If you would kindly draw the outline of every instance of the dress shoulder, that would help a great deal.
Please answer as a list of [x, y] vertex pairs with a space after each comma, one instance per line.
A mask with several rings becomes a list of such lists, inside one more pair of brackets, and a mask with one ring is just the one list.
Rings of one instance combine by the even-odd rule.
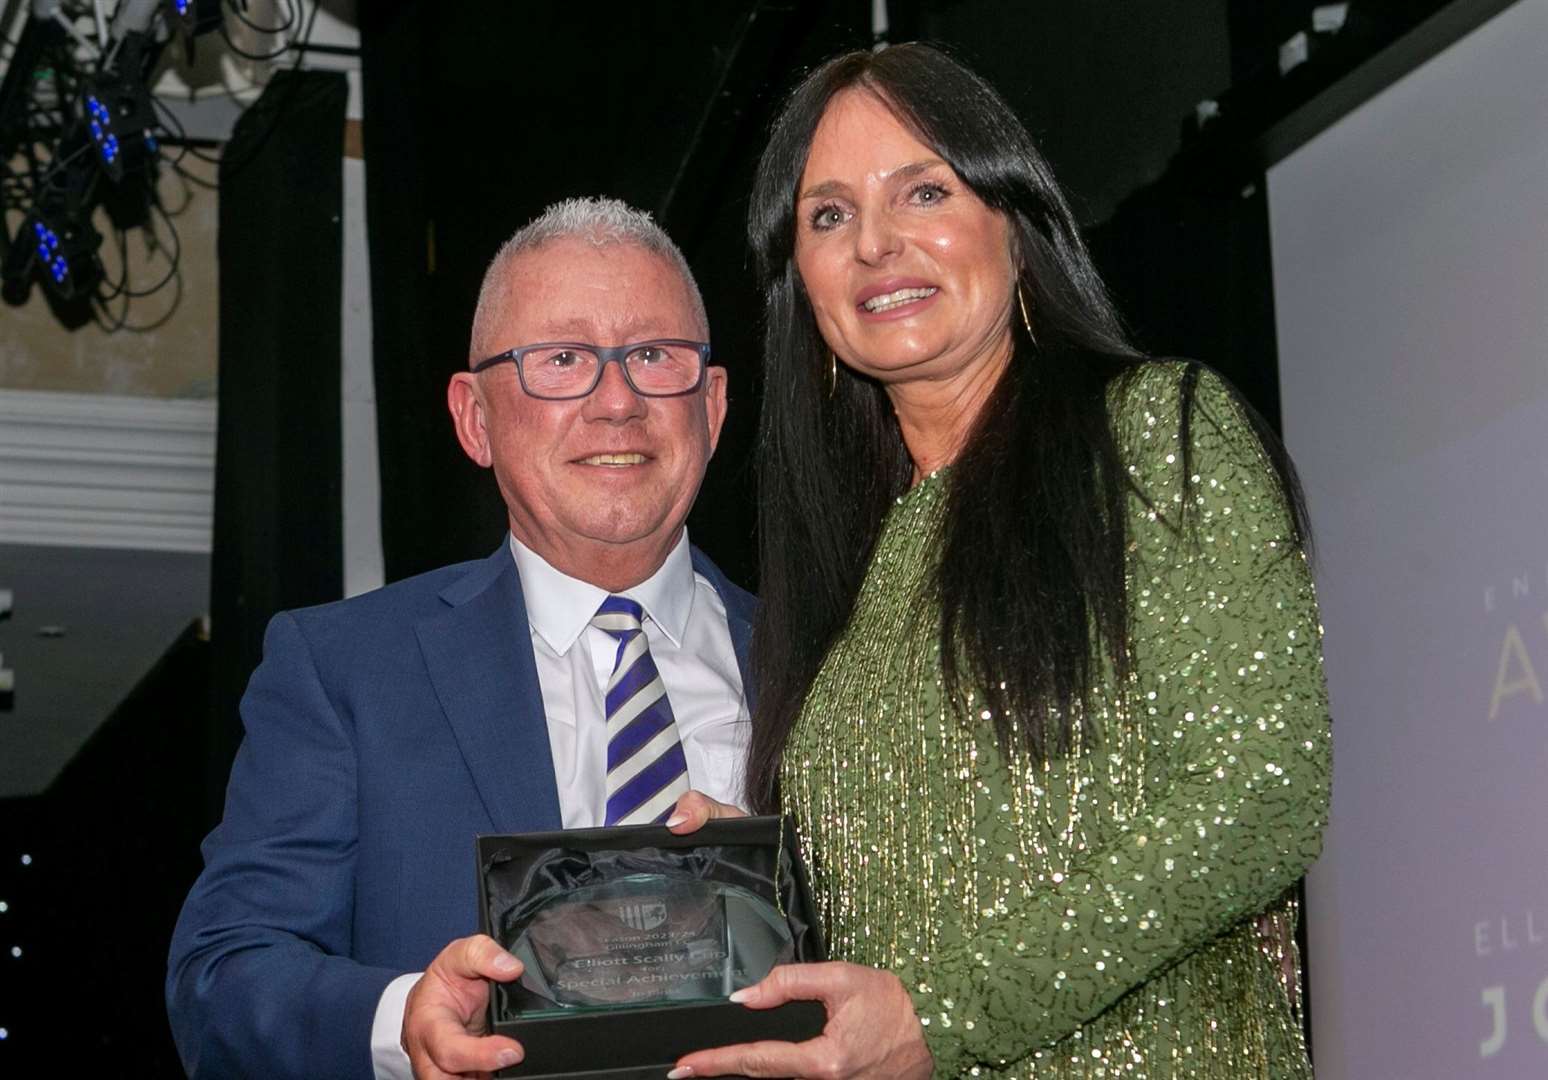
[[[1227, 491], [1248, 493], [1257, 510], [1277, 519], [1290, 513], [1285, 480], [1263, 440], [1274, 438], [1228, 381], [1208, 366], [1194, 361], [1161, 360], [1141, 363], [1109, 384], [1107, 401], [1111, 428], [1123, 467], [1149, 522], [1181, 527], [1196, 508], [1207, 508], [1213, 497]], [[1298, 531], [1286, 521], [1287, 535]]]
[[1252, 436], [1253, 426], [1238, 392], [1217, 371], [1197, 361], [1178, 359], [1146, 360], [1115, 378], [1109, 385], [1107, 397], [1108, 412], [1121, 447], [1131, 448], [1135, 438], [1144, 443], [1192, 427], [1193, 421], [1200, 418], [1212, 429], [1225, 433], [1234, 431]]

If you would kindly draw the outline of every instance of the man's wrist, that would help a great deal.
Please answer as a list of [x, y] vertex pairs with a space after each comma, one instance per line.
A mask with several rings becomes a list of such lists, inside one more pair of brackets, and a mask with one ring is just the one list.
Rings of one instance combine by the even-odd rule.
[[416, 972], [399, 976], [386, 986], [379, 1000], [371, 1031], [371, 1059], [376, 1080], [413, 1080], [411, 1062], [401, 1043], [403, 1019], [408, 995], [423, 974]]

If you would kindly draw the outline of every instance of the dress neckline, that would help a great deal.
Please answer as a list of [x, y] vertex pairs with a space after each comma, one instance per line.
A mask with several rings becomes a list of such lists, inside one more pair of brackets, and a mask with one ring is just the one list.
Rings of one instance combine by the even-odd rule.
[[933, 470], [925, 475], [916, 483], [896, 498], [896, 504], [901, 506], [913, 500], [923, 492], [941, 487], [944, 483], [944, 478], [950, 467], [946, 465]]

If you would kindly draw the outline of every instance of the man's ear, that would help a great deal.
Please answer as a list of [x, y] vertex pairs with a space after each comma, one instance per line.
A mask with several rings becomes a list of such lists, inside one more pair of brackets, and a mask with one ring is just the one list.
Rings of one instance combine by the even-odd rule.
[[491, 467], [492, 454], [485, 416], [484, 406], [479, 396], [475, 377], [471, 372], [462, 371], [453, 374], [447, 388], [447, 402], [459, 443], [468, 457], [481, 467]]
[[726, 414], [728, 405], [727, 390], [728, 379], [726, 370], [721, 367], [707, 367], [706, 372], [705, 404], [709, 438], [710, 452], [714, 453]]

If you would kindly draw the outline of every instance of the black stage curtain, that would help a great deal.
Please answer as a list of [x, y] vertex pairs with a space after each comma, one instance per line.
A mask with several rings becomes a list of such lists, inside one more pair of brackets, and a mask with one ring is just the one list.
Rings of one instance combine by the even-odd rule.
[[1261, 174], [1238, 170], [1224, 160], [1202, 167], [1180, 160], [1167, 175], [1125, 200], [1111, 220], [1086, 232], [1092, 251], [1140, 345], [1152, 354], [1203, 360], [1226, 376], [1277, 431], [1279, 423], [1278, 367], [1266, 193]]
[[[501, 237], [506, 215], [523, 211], [529, 202], [523, 181], [503, 167], [527, 133], [491, 101], [472, 91], [437, 115], [443, 85], [509, 80], [507, 87], [532, 81], [532, 73], [512, 79], [519, 66], [535, 59], [522, 48], [498, 66], [480, 69], [460, 59], [442, 24], [460, 13], [409, 0], [362, 5], [360, 10], [367, 201], [384, 569], [388, 581], [492, 551], [504, 529], [505, 514], [491, 477], [462, 456], [443, 403], [449, 375], [465, 366], [468, 333], [479, 274]], [[488, 244], [470, 250], [454, 224], [483, 214], [490, 217]], [[489, 32], [505, 46], [505, 26], [489, 3], [471, 5], [490, 17]], [[496, 185], [505, 193], [504, 205], [494, 207], [485, 192]], [[477, 21], [469, 14], [461, 20], [476, 33]]]
[[348, 89], [343, 73], [289, 71], [276, 74], [260, 99], [243, 114], [223, 154], [219, 178], [219, 391], [211, 609], [213, 712], [206, 753], [211, 813], [216, 815], [240, 732], [237, 702], [261, 654], [263, 627], [278, 610], [336, 599], [343, 594], [341, 467], [342, 142]]

